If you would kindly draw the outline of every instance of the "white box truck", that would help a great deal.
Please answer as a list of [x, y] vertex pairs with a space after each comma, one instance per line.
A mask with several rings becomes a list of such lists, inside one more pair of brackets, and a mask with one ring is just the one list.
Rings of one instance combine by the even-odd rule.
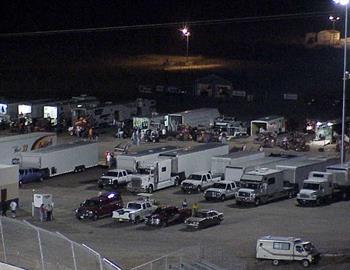
[[228, 154], [229, 150], [229, 145], [225, 144], [213, 143], [206, 144], [202, 144], [160, 154], [160, 156], [164, 156], [168, 157], [172, 159], [172, 173], [175, 175], [179, 175], [181, 181], [183, 180], [191, 174], [200, 171], [209, 171], [211, 167], [211, 160], [213, 156], [216, 156]]
[[326, 172], [332, 173], [334, 175], [333, 180], [334, 188], [334, 192], [342, 197], [342, 199], [348, 199], [350, 196], [350, 163], [347, 162], [342, 165], [340, 164], [333, 165], [326, 168]]
[[0, 191], [1, 189], [0, 196], [0, 202], [5, 201], [8, 203], [13, 200], [17, 202], [18, 204], [19, 193], [18, 188], [19, 190], [19, 166], [17, 165], [8, 165], [0, 164]]
[[55, 133], [45, 132], [35, 132], [31, 133], [11, 136], [1, 137], [0, 140], [0, 164], [6, 164], [10, 165], [13, 164], [18, 164], [20, 160], [20, 154], [26, 152], [32, 151], [37, 149], [44, 148], [48, 146], [52, 146], [57, 144], [57, 136]]
[[144, 150], [132, 152], [130, 152], [127, 154], [115, 154], [116, 158], [117, 168], [126, 170], [131, 173], [136, 172], [137, 172], [139, 163], [149, 160], [153, 160], [157, 159], [160, 154], [176, 150], [178, 148], [174, 146], [168, 146], [167, 144], [167, 146], [152, 148]]
[[50, 147], [29, 152], [25, 152], [21, 154], [21, 168], [28, 168], [49, 169], [50, 176], [60, 175], [65, 173], [83, 171], [87, 168], [93, 167], [98, 165], [98, 144], [85, 141], [78, 141], [70, 143], [63, 144]]
[[224, 174], [225, 172], [226, 167], [232, 165], [233, 163], [240, 162], [248, 162], [252, 160], [260, 159], [265, 157], [265, 153], [260, 151], [259, 152], [247, 151], [238, 151], [240, 152], [235, 152], [225, 155], [212, 157], [211, 164], [211, 171], [214, 175], [219, 174]]
[[259, 133], [264, 132], [272, 132], [277, 134], [282, 133], [286, 131], [286, 127], [285, 122], [286, 124], [285, 118], [282, 116], [273, 115], [265, 117], [264, 117], [251, 121], [251, 136], [255, 136]]

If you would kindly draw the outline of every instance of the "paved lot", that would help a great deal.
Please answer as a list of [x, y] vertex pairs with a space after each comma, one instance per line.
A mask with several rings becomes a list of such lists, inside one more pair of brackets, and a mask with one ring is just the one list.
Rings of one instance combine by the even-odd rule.
[[[97, 167], [78, 174], [69, 174], [55, 177], [41, 183], [34, 183], [26, 185], [20, 190], [20, 205], [19, 218], [28, 220], [34, 224], [52, 231], [58, 231], [75, 241], [88, 244], [105, 256], [112, 259], [127, 268], [133, 267], [184, 247], [201, 244], [214, 246], [248, 264], [247, 269], [271, 269], [271, 264], [267, 262], [258, 263], [254, 260], [256, 239], [263, 235], [297, 236], [309, 239], [325, 254], [350, 254], [350, 236], [349, 232], [350, 224], [349, 210], [350, 202], [339, 202], [321, 207], [304, 208], [296, 207], [294, 199], [280, 201], [257, 207], [236, 207], [233, 200], [215, 203], [204, 202], [201, 194], [184, 195], [176, 187], [156, 192], [153, 197], [162, 204], [175, 205], [180, 206], [183, 199], [187, 198], [189, 205], [198, 201], [201, 208], [213, 208], [223, 212], [225, 216], [225, 220], [221, 225], [205, 229], [201, 231], [187, 231], [182, 224], [160, 229], [149, 228], [142, 224], [136, 225], [115, 223], [110, 217], [96, 221], [78, 221], [74, 215], [74, 210], [84, 200], [98, 194], [99, 190], [96, 184], [98, 178], [106, 169]], [[33, 193], [52, 193], [55, 202], [54, 221], [42, 223], [32, 220], [30, 215]], [[317, 268], [326, 269], [350, 269], [348, 256], [322, 259]], [[114, 146], [121, 142], [126, 144], [127, 140], [122, 141], [114, 139], [111, 135], [103, 135], [100, 144], [100, 156], [102, 160], [104, 151], [112, 150]], [[258, 148], [247, 139], [240, 139], [232, 143], [238, 147], [244, 143], [248, 143], [248, 150]], [[121, 189], [124, 202], [134, 199], [134, 196]], [[302, 268], [297, 264], [282, 265], [278, 269], [297, 269]], [[177, 142], [171, 141], [162, 144], [175, 144], [183, 147], [194, 143], [191, 142]], [[60, 136], [59, 142], [63, 142], [73, 140], [68, 136]], [[147, 148], [154, 145], [143, 145], [138, 148]]]
[[[79, 174], [69, 174], [52, 178], [43, 183], [35, 183], [27, 185], [20, 190], [21, 207], [20, 218], [27, 218], [37, 225], [53, 231], [59, 231], [77, 242], [86, 243], [108, 257], [127, 267], [135, 266], [170, 252], [188, 246], [211, 244], [245, 261], [251, 265], [255, 265], [254, 255], [256, 239], [260, 236], [265, 235], [299, 236], [312, 240], [322, 252], [327, 253], [350, 254], [349, 236], [350, 219], [348, 213], [350, 202], [339, 202], [321, 207], [303, 208], [295, 207], [295, 200], [284, 200], [257, 207], [250, 207], [237, 208], [232, 200], [211, 204], [203, 201], [201, 194], [184, 195], [175, 187], [154, 193], [154, 198], [163, 204], [180, 205], [183, 199], [187, 198], [189, 203], [198, 202], [201, 208], [215, 208], [225, 213], [225, 220], [221, 225], [195, 232], [186, 230], [182, 224], [160, 229], [149, 228], [142, 224], [136, 225], [115, 223], [110, 217], [96, 221], [80, 221], [75, 218], [73, 211], [84, 199], [98, 194], [96, 180], [104, 169], [95, 168]], [[29, 215], [33, 191], [40, 193], [53, 193], [55, 205], [54, 215], [55, 221], [47, 223], [42, 223], [31, 220]], [[125, 190], [121, 190], [125, 202], [134, 198], [132, 194], [127, 194]], [[271, 265], [262, 263], [258, 269], [268, 269]], [[327, 266], [327, 260], [323, 260], [320, 266]], [[292, 266], [283, 266], [287, 268]]]

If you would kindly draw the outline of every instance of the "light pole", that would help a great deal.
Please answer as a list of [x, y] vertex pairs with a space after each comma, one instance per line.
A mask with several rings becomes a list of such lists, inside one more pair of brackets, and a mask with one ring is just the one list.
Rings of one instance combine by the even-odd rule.
[[332, 23], [332, 29], [335, 30], [335, 23], [339, 21], [340, 19], [340, 17], [339, 16], [335, 16], [331, 15], [330, 14], [329, 19]]
[[344, 53], [344, 62], [343, 77], [343, 81], [342, 110], [342, 122], [341, 143], [341, 165], [343, 165], [344, 161], [344, 146], [345, 118], [345, 108], [346, 88], [346, 82], [349, 77], [349, 73], [347, 71], [347, 34], [348, 14], [348, 8], [349, 0], [333, 0], [336, 4], [340, 4], [344, 6], [345, 6], [345, 30], [344, 36], [345, 34]]
[[186, 62], [188, 62], [189, 45], [189, 41], [190, 33], [189, 29], [185, 26], [184, 28], [180, 30], [182, 33], [186, 38]]

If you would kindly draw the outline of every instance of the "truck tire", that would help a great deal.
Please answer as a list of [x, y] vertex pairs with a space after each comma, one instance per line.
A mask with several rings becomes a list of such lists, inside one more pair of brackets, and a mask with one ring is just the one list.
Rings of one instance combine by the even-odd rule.
[[294, 193], [291, 191], [289, 191], [288, 194], [288, 198], [291, 199], [294, 197]]
[[236, 205], [240, 206], [241, 205], [242, 205], [241, 201], [236, 201]]
[[136, 217], [135, 218], [135, 219], [133, 223], [136, 225], [139, 224], [140, 220], [140, 217], [138, 216]]
[[305, 259], [301, 261], [302, 266], [306, 268], [310, 266], [310, 264], [309, 260]]
[[277, 266], [279, 265], [279, 260], [275, 260], [277, 259], [273, 260], [272, 261], [272, 265]]
[[225, 195], [222, 195], [220, 198], [221, 201], [225, 201], [226, 198]]
[[39, 179], [39, 182], [43, 182], [44, 180], [43, 176], [42, 175]]
[[203, 187], [199, 186], [198, 185], [197, 190], [200, 194], [202, 192], [202, 188]]
[[147, 190], [148, 192], [148, 193], [152, 194], [153, 192], [153, 187], [154, 186], [150, 185]]
[[255, 201], [255, 206], [259, 206], [261, 203], [261, 202], [260, 198], [256, 198]]
[[317, 198], [316, 201], [316, 206], [320, 206], [321, 205], [321, 201], [320, 198]]
[[94, 214], [92, 218], [93, 222], [94, 221], [98, 220], [98, 215], [96, 214]]

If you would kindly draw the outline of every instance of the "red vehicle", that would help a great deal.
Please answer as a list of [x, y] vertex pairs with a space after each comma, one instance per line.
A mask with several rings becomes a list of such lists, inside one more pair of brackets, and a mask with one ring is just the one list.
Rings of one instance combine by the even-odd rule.
[[112, 216], [113, 211], [123, 208], [123, 202], [121, 197], [119, 193], [113, 192], [107, 192], [99, 196], [91, 198], [86, 200], [82, 203], [81, 203], [79, 208], [75, 210], [77, 219], [89, 219], [96, 220], [102, 217]]
[[153, 214], [146, 217], [146, 222], [145, 220], [146, 225], [161, 226], [166, 226], [181, 223], [183, 223], [185, 219], [186, 219], [192, 215], [192, 211], [188, 208], [180, 209], [174, 206], [169, 206], [165, 207], [158, 207]]

